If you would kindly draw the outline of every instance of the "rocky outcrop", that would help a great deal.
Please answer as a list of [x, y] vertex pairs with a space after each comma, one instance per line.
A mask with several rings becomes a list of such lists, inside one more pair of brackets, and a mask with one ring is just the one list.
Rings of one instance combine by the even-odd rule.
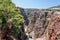
[[48, 40], [60, 40], [60, 12], [53, 12], [55, 13], [51, 16], [51, 20], [50, 25], [49, 23], [47, 30], [48, 28], [47, 32], [48, 30], [48, 38], [49, 36]]
[[[45, 36], [45, 39], [47, 40], [47, 34], [46, 36], [47, 32], [46, 30], [48, 29], [48, 25], [52, 22], [51, 21], [52, 16], [56, 13], [53, 11], [35, 11], [33, 12], [32, 12], [31, 16], [29, 18], [29, 24], [30, 25], [26, 26], [26, 31], [28, 34], [28, 35], [31, 39], [35, 39], [40, 38], [44, 36]], [[57, 11], [57, 13], [58, 13], [58, 12]]]
[[[50, 20], [49, 18], [51, 17], [52, 13], [52, 11], [47, 12], [39, 11], [36, 11], [32, 12], [32, 13], [29, 19], [29, 25], [27, 27], [27, 33], [28, 33], [30, 38], [40, 38], [44, 33], [47, 27]], [[48, 18], [48, 19], [47, 20], [47, 18]], [[33, 35], [32, 36], [32, 34], [33, 34]]]
[[[32, 11], [30, 12], [31, 13], [30, 16], [27, 16], [24, 9], [21, 9], [21, 11], [23, 14], [22, 14], [25, 17], [25, 20], [23, 24], [24, 26], [23, 26], [25, 30], [24, 31], [25, 32], [27, 36], [26, 36], [27, 40], [55, 40], [56, 39], [56, 40], [60, 40], [59, 38], [59, 31], [56, 30], [59, 30], [59, 26], [60, 25], [59, 22], [57, 20], [60, 19], [59, 17], [60, 16], [60, 14], [59, 14], [60, 12], [59, 11], [41, 11], [41, 10], [38, 10], [38, 11]], [[56, 22], [55, 21], [56, 21]], [[56, 24], [55, 24], [56, 23]], [[55, 25], [55, 26], [54, 25]], [[56, 27], [57, 26], [57, 27]], [[22, 34], [21, 34], [22, 35]], [[25, 36], [24, 37], [25, 37]], [[23, 37], [22, 38], [23, 38]]]

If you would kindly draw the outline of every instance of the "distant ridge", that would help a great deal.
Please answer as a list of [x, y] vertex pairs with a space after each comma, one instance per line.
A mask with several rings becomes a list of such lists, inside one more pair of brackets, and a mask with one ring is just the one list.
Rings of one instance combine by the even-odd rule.
[[56, 5], [58, 6], [49, 7], [52, 8], [60, 8], [60, 5]]

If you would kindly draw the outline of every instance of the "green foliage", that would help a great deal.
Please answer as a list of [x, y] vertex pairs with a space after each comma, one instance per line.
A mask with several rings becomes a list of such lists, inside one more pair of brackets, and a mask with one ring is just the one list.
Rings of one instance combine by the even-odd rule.
[[[20, 13], [19, 9], [17, 9], [13, 3], [12, 4], [11, 0], [0, 0], [0, 28], [2, 24], [2, 18], [4, 17], [7, 23], [9, 21], [13, 23], [11, 24], [13, 24], [15, 28], [12, 30], [13, 34], [18, 35], [17, 34], [18, 34], [18, 29], [19, 29], [21, 25], [19, 24], [23, 21], [23, 17]], [[16, 34], [15, 34], [15, 33], [16, 33]]]

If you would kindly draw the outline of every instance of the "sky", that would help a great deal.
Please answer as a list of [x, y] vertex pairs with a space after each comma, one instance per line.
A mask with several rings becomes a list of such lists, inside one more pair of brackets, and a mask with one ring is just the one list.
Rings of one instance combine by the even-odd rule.
[[55, 6], [60, 5], [60, 0], [12, 0], [13, 4], [14, 2], [16, 6], [24, 8], [40, 8], [38, 9], [43, 8], [47, 8]]

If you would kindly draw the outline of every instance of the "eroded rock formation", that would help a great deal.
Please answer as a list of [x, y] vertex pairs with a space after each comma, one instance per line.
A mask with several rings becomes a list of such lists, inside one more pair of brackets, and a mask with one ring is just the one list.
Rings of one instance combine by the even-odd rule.
[[[59, 14], [60, 12], [58, 12], [58, 11], [56, 12], [56, 11], [34, 11], [34, 12], [32, 12], [31, 16], [29, 17], [29, 23], [28, 26], [25, 26], [26, 30], [25, 32], [28, 33], [29, 38], [31, 38], [31, 39], [36, 39], [36, 40], [42, 37], [45, 37], [44, 39], [46, 40], [60, 40], [58, 39], [59, 37], [56, 36], [57, 34], [55, 34], [55, 31], [57, 31], [57, 29], [59, 30], [59, 25], [60, 25], [59, 21], [56, 20], [59, 20], [59, 16], [60, 16], [60, 14]], [[57, 23], [55, 24], [55, 21], [57, 21]], [[49, 34], [50, 31], [53, 31]], [[52, 26], [52, 25], [54, 25]], [[59, 33], [59, 31], [58, 32]], [[55, 25], [55, 26], [54, 26]], [[56, 28], [55, 27], [56, 27]], [[57, 27], [58, 27], [58, 28]], [[52, 29], [51, 28], [52, 28]], [[51, 30], [50, 30], [51, 29]]]
[[48, 35], [49, 39], [47, 40], [60, 40], [60, 12], [55, 12], [51, 17], [51, 22], [48, 26], [48, 30], [46, 31], [48, 31]]
[[[59, 40], [59, 37], [58, 37], [59, 35], [58, 35], [55, 33], [57, 31], [57, 29], [59, 30], [59, 25], [60, 25], [60, 23], [57, 20], [60, 19], [59, 16], [60, 16], [59, 12], [60, 13], [59, 11], [56, 12], [56, 11], [41, 11], [41, 10], [38, 10], [38, 11], [32, 11], [32, 12], [30, 12], [31, 13], [29, 17], [26, 14], [24, 10], [24, 9], [21, 9], [21, 12], [24, 18], [25, 18], [25, 21], [24, 20], [23, 26], [25, 30], [24, 30], [27, 36], [21, 37], [24, 38], [24, 37], [28, 37], [27, 40]], [[23, 33], [21, 34], [21, 36], [22, 36], [22, 34], [25, 34]], [[58, 31], [58, 34], [59, 34], [59, 31]], [[56, 23], [55, 22], [56, 21]], [[57, 24], [59, 24], [57, 25]], [[56, 27], [56, 26], [58, 26]], [[55, 26], [54, 25], [55, 25]], [[57, 28], [58, 27], [58, 28]], [[23, 39], [24, 40], [24, 39]]]

